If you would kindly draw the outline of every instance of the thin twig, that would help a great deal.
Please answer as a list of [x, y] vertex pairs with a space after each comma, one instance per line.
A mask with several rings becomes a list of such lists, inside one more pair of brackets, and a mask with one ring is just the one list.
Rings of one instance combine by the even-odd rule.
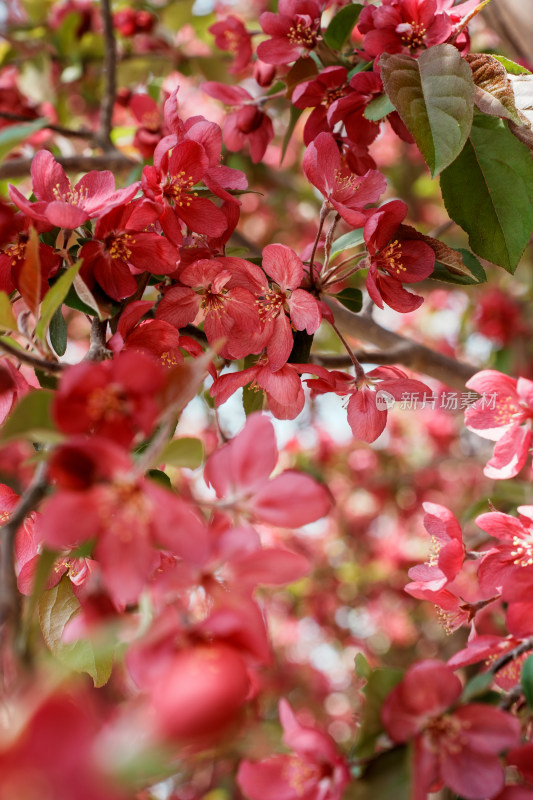
[[462, 390], [465, 384], [479, 369], [471, 365], [451, 358], [382, 327], [372, 319], [360, 314], [354, 314], [334, 300], [324, 296], [323, 299], [333, 312], [338, 326], [342, 331], [360, 340], [368, 342], [384, 352], [394, 351], [398, 357], [396, 363], [404, 365], [438, 380], [450, 387]]
[[[399, 349], [386, 352], [378, 351], [354, 350], [353, 354], [357, 359], [360, 364], [394, 365], [401, 362], [407, 348], [397, 348]], [[310, 362], [328, 368], [337, 369], [351, 366], [353, 362], [349, 355], [339, 354], [329, 354], [311, 353]]]
[[330, 209], [325, 201], [321, 208], [318, 228], [309, 262], [309, 278], [311, 286], [315, 287], [314, 270], [314, 260], [325, 220]]
[[348, 343], [344, 338], [335, 324], [330, 321], [330, 324], [346, 350], [351, 363], [355, 370], [355, 375], [357, 386], [365, 379], [365, 373], [358, 359]]
[[107, 347], [106, 338], [107, 324], [107, 320], [102, 321], [94, 317], [91, 324], [90, 341], [90, 345], [89, 350], [83, 360], [98, 362], [111, 358], [113, 354]]
[[533, 637], [527, 638], [522, 643], [511, 650], [505, 653], [493, 662], [489, 670], [493, 674], [495, 674], [521, 655], [533, 649]]
[[111, 0], [101, 0], [101, 7], [103, 26], [105, 54], [104, 61], [104, 70], [105, 86], [101, 106], [99, 131], [97, 135], [98, 142], [104, 151], [115, 150], [114, 146], [111, 141], [112, 120], [116, 91], [116, 43], [112, 15]]
[[[56, 161], [63, 166], [67, 172], [87, 172], [93, 170], [109, 169], [114, 172], [123, 172], [139, 166], [139, 162], [134, 161], [117, 150], [113, 150], [99, 155], [80, 155], [61, 157], [57, 157]], [[31, 173], [32, 158], [13, 158], [0, 165], [0, 180], [5, 179], [22, 177]]]
[[10, 344], [4, 341], [0, 341], [0, 351], [12, 356], [21, 362], [40, 370], [50, 373], [58, 373], [65, 369], [66, 365], [62, 363], [54, 361], [49, 361], [33, 355]]
[[17, 630], [20, 617], [20, 596], [18, 591], [14, 566], [14, 548], [16, 533], [28, 514], [33, 511], [43, 497], [47, 487], [46, 474], [47, 462], [41, 461], [37, 467], [32, 481], [20, 499], [9, 520], [0, 530], [0, 624], [11, 622], [15, 631]]
[[324, 259], [324, 265], [323, 269], [326, 270], [328, 269], [330, 256], [333, 240], [333, 236], [338, 223], [341, 219], [340, 214], [337, 213], [335, 216], [326, 236], [324, 250], [325, 254]]
[[[67, 137], [77, 137], [87, 139], [91, 139], [93, 136], [93, 132], [89, 129], [79, 129], [77, 130], [51, 123], [48, 123], [42, 127]], [[0, 111], [0, 118], [16, 122], [33, 122], [38, 118], [32, 118], [19, 114], [12, 113], [4, 111]]]

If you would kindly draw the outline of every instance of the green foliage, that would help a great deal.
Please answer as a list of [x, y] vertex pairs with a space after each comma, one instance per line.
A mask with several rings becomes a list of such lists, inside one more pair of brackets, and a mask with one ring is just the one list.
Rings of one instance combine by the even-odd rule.
[[243, 406], [246, 416], [247, 416], [257, 411], [261, 411], [263, 408], [265, 396], [263, 391], [251, 387], [251, 384], [247, 384], [243, 389]]
[[356, 288], [349, 287], [342, 290], [337, 294], [335, 296], [338, 301], [352, 312], [357, 313], [361, 311], [363, 300], [362, 292]]
[[533, 166], [528, 148], [514, 137], [503, 122], [495, 118], [476, 116], [469, 139], [459, 157], [441, 174], [441, 190], [449, 216], [468, 233], [470, 246], [478, 255], [503, 267], [510, 273], [514, 272], [533, 230]]
[[359, 16], [364, 6], [355, 2], [340, 9], [338, 13], [334, 16], [324, 34], [324, 40], [329, 47], [334, 50], [341, 50], [345, 44], [349, 41], [352, 31], [356, 24]]
[[0, 442], [3, 444], [14, 439], [20, 438], [34, 442], [58, 443], [63, 438], [54, 425], [51, 415], [51, 407], [53, 399], [52, 391], [38, 389], [30, 392], [20, 400], [4, 424], [0, 434]]
[[522, 668], [521, 681], [522, 689], [527, 702], [530, 708], [533, 708], [533, 655], [530, 655], [525, 661]]
[[466, 249], [460, 248], [455, 251], [461, 255], [463, 264], [469, 271], [471, 275], [465, 272], [460, 272], [457, 270], [451, 270], [449, 265], [444, 264], [437, 260], [431, 278], [445, 282], [460, 285], [475, 285], [487, 282], [487, 277], [484, 268], [476, 257]]
[[363, 690], [365, 697], [365, 702], [361, 726], [355, 748], [356, 757], [363, 758], [373, 756], [377, 740], [384, 730], [381, 720], [381, 709], [384, 701], [390, 692], [403, 679], [403, 671], [398, 669], [390, 668], [375, 669], [368, 677], [366, 685]]
[[363, 116], [370, 121], [379, 121], [395, 110], [394, 106], [387, 95], [383, 94], [371, 101], [367, 106], [364, 112]]
[[0, 133], [0, 161], [14, 148], [34, 133], [47, 125], [47, 119], [38, 119], [27, 123], [23, 123], [6, 126]]
[[12, 331], [17, 331], [17, 322], [13, 313], [11, 302], [6, 292], [0, 291], [0, 329]]
[[359, 246], [364, 243], [363, 229], [359, 228], [349, 232], [349, 233], [343, 235], [333, 242], [330, 257], [332, 261], [340, 253], [350, 249]]
[[[61, 307], [81, 267], [82, 261], [80, 260], [75, 263], [72, 267], [65, 271], [48, 291], [43, 300], [41, 306], [41, 315], [36, 327], [36, 335], [41, 341], [45, 340], [48, 329], [55, 314]], [[65, 350], [66, 348], [66, 335], [65, 337]]]
[[411, 797], [410, 788], [409, 749], [405, 747], [398, 747], [391, 750], [381, 753], [368, 764], [361, 778], [353, 782], [344, 796], [344, 800], [407, 800]]
[[204, 456], [204, 450], [202, 440], [192, 437], [182, 437], [171, 441], [167, 444], [161, 454], [160, 458], [161, 462], [173, 466], [194, 469], [198, 468], [202, 464]]
[[425, 51], [416, 59], [404, 54], [391, 55], [385, 54], [381, 57], [381, 75], [388, 96], [414, 138], [434, 177], [454, 161], [465, 145], [472, 123], [474, 103], [474, 86], [470, 68], [453, 45], [441, 44]]
[[97, 646], [94, 641], [82, 640], [66, 643], [62, 639], [66, 627], [69, 622], [80, 610], [80, 604], [73, 592], [71, 583], [68, 577], [63, 577], [59, 583], [42, 594], [39, 603], [39, 618], [44, 639], [54, 656], [67, 667], [75, 672], [85, 672], [92, 676], [95, 687], [100, 687], [106, 684], [111, 674], [113, 662], [113, 653], [109, 646]]

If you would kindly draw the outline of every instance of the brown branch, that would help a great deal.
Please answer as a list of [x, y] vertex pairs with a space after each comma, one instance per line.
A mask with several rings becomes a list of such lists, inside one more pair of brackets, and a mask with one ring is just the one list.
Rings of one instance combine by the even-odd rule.
[[[130, 170], [134, 167], [139, 166], [139, 162], [134, 161], [127, 157], [117, 150], [113, 150], [99, 155], [80, 155], [61, 157], [56, 158], [57, 162], [61, 164], [67, 172], [87, 172], [93, 170], [109, 169], [114, 172], [121, 172]], [[32, 158], [15, 158], [7, 161], [0, 165], [0, 180], [5, 179], [22, 177], [31, 173]]]
[[384, 328], [369, 317], [355, 314], [329, 298], [322, 297], [334, 313], [336, 322], [343, 332], [358, 339], [368, 342], [381, 350], [385, 354], [394, 353], [394, 363], [401, 364], [418, 372], [423, 373], [438, 380], [452, 388], [463, 389], [466, 381], [479, 371], [476, 367], [451, 358]]
[[20, 362], [27, 364], [33, 368], [52, 373], [57, 373], [62, 371], [67, 366], [59, 362], [49, 361], [33, 355], [24, 350], [21, 350], [4, 341], [0, 341], [0, 351], [12, 356]]
[[[75, 130], [70, 128], [51, 123], [47, 123], [43, 127], [52, 131], [68, 137], [77, 137], [87, 139], [91, 139], [93, 136], [93, 131], [86, 129]], [[4, 111], [0, 111], [0, 118], [16, 122], [33, 122], [38, 118], [30, 118], [20, 114], [16, 114]]]
[[11, 621], [16, 632], [20, 616], [20, 595], [18, 590], [14, 568], [14, 548], [16, 533], [28, 514], [33, 511], [43, 497], [47, 487], [46, 474], [47, 462], [42, 461], [37, 467], [32, 481], [20, 499], [9, 520], [0, 530], [0, 626]]
[[102, 321], [94, 317], [91, 324], [90, 339], [90, 345], [89, 350], [83, 360], [86, 361], [92, 361], [99, 362], [110, 358], [114, 355], [107, 347], [106, 338], [107, 324], [107, 320]]
[[533, 649], [533, 637], [526, 638], [522, 643], [511, 650], [505, 653], [493, 662], [489, 670], [493, 674], [495, 674], [521, 655]]
[[111, 0], [101, 0], [101, 10], [103, 22], [104, 44], [105, 49], [104, 68], [105, 87], [101, 105], [100, 118], [100, 127], [97, 137], [98, 142], [104, 151], [110, 151], [115, 149], [111, 141], [112, 120], [116, 91], [116, 64], [117, 64], [115, 35], [112, 16]]

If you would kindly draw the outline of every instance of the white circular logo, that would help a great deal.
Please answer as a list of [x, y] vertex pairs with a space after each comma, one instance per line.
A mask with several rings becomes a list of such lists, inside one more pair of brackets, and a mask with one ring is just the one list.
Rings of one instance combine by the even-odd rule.
[[375, 400], [376, 408], [381, 411], [385, 411], [390, 409], [394, 406], [395, 402], [395, 398], [388, 392], [384, 390], [378, 390], [376, 393]]

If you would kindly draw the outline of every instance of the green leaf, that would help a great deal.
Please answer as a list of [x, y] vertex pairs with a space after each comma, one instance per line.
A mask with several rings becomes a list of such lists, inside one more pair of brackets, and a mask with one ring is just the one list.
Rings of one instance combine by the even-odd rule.
[[371, 101], [366, 108], [363, 115], [365, 118], [371, 121], [379, 121], [395, 110], [394, 106], [387, 95], [383, 94]]
[[280, 165], [281, 166], [285, 157], [288, 146], [297, 122], [304, 110], [291, 105], [289, 122], [283, 139], [281, 152]]
[[16, 146], [34, 133], [40, 130], [47, 125], [47, 119], [38, 119], [27, 123], [16, 124], [5, 127], [0, 133], [0, 161]]
[[92, 314], [96, 313], [101, 322], [108, 317], [100, 307], [97, 301], [92, 293], [79, 274], [74, 276], [72, 283], [78, 297], [82, 302], [84, 304], [89, 307]]
[[166, 445], [160, 457], [160, 462], [170, 465], [185, 468], [195, 469], [202, 465], [204, 454], [204, 448], [201, 440], [193, 437], [182, 437], [171, 441]]
[[355, 671], [357, 676], [366, 680], [368, 680], [372, 673], [372, 670], [365, 656], [361, 653], [357, 653], [355, 657]]
[[406, 747], [397, 747], [380, 754], [369, 763], [360, 779], [353, 781], [348, 788], [342, 800], [407, 800], [411, 797], [410, 786], [410, 749]]
[[18, 328], [16, 319], [13, 313], [11, 302], [6, 292], [0, 291], [0, 329], [4, 330], [17, 331]]
[[55, 443], [62, 440], [63, 436], [57, 431], [51, 416], [51, 405], [54, 397], [53, 393], [47, 390], [36, 389], [31, 391], [20, 400], [5, 422], [0, 433], [0, 442], [4, 443], [13, 439], [22, 438], [32, 441], [47, 442]]
[[464, 146], [472, 125], [474, 102], [474, 87], [471, 70], [454, 46], [447, 44], [441, 44], [424, 51], [417, 60], [405, 54], [390, 55], [385, 54], [380, 58], [381, 74], [385, 90], [416, 142], [433, 176], [437, 175], [457, 158]]
[[63, 316], [62, 309], [60, 306], [50, 320], [49, 332], [51, 344], [55, 352], [59, 357], [65, 354], [67, 346], [67, 326]]
[[467, 250], [459, 247], [456, 251], [461, 254], [464, 265], [473, 275], [451, 271], [449, 266], [437, 260], [435, 263], [434, 271], [430, 277], [437, 280], [458, 285], [475, 285], [487, 282], [487, 277], [484, 268], [475, 256]]
[[527, 702], [530, 708], [533, 708], [533, 655], [530, 655], [524, 662], [522, 667], [521, 680], [522, 689]]
[[478, 115], [475, 120], [470, 137], [461, 154], [441, 175], [441, 189], [445, 205], [450, 217], [468, 233], [470, 247], [478, 255], [503, 267], [510, 273], [514, 272], [533, 230], [533, 165], [528, 148], [514, 137], [502, 121], [495, 118]]
[[381, 720], [381, 709], [384, 701], [393, 688], [399, 683], [403, 676], [403, 670], [390, 668], [375, 669], [368, 677], [367, 683], [363, 690], [365, 697], [365, 703], [362, 721], [355, 749], [356, 757], [365, 758], [371, 756], [374, 752], [377, 739], [383, 731], [383, 726]]
[[78, 640], [74, 642], [66, 643], [61, 640], [67, 623], [80, 611], [80, 604], [73, 592], [71, 583], [68, 577], [63, 577], [61, 581], [54, 587], [43, 593], [39, 601], [39, 618], [44, 639], [54, 656], [62, 663], [70, 669], [76, 672], [86, 672], [93, 678], [95, 687], [100, 687], [107, 683], [111, 674], [113, 662], [113, 653], [110, 647], [99, 647], [91, 640]]
[[461, 703], [467, 703], [486, 694], [490, 687], [495, 677], [489, 672], [484, 672], [476, 675], [466, 684], [461, 695]]
[[333, 242], [330, 257], [332, 261], [337, 255], [346, 250], [359, 246], [364, 243], [363, 228], [360, 228], [343, 235]]
[[53, 316], [63, 303], [82, 265], [82, 261], [80, 259], [70, 268], [65, 271], [48, 291], [41, 304], [41, 315], [36, 327], [36, 336], [42, 341], [44, 341]]
[[516, 75], [521, 74], [531, 74], [531, 72], [526, 68], [505, 57], [500, 55], [492, 54], [494, 58], [498, 60], [505, 68], [507, 73]]
[[50, 550], [45, 547], [41, 553], [38, 560], [35, 572], [31, 594], [28, 602], [24, 610], [24, 616], [22, 626], [22, 634], [25, 642], [27, 639], [34, 613], [42, 593], [45, 590], [51, 570], [58, 555], [55, 551]]
[[264, 401], [264, 392], [255, 388], [251, 388], [251, 384], [247, 384], [243, 389], [243, 406], [246, 416], [263, 409]]
[[356, 288], [349, 287], [344, 289], [337, 294], [335, 296], [338, 301], [352, 312], [357, 313], [361, 311], [363, 299], [362, 292]]
[[165, 489], [169, 489], [172, 490], [172, 484], [168, 475], [164, 471], [157, 469], [149, 469], [146, 474], [148, 478], [158, 485]]
[[323, 38], [329, 47], [334, 50], [341, 50], [348, 41], [354, 28], [363, 7], [360, 3], [353, 3], [350, 5], [344, 6], [332, 19], [327, 28]]

